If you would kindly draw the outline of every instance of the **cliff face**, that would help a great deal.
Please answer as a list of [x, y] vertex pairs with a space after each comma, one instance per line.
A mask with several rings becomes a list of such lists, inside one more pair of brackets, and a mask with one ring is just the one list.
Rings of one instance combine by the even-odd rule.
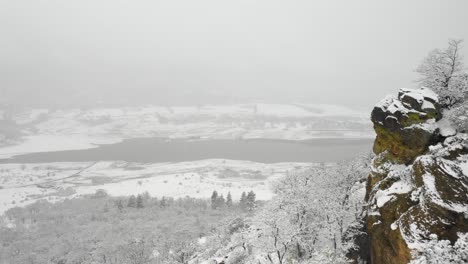
[[455, 244], [468, 230], [468, 135], [444, 132], [442, 136], [440, 131], [453, 131], [444, 127], [440, 129], [442, 121], [438, 122], [442, 117], [437, 95], [426, 89], [415, 90], [401, 89], [397, 97], [388, 97], [374, 107], [371, 117], [377, 135], [373, 149], [376, 155], [368, 182], [366, 198], [368, 203], [367, 226], [370, 242], [371, 263], [407, 263], [425, 258], [428, 253], [428, 245], [435, 241], [449, 241], [449, 244]]

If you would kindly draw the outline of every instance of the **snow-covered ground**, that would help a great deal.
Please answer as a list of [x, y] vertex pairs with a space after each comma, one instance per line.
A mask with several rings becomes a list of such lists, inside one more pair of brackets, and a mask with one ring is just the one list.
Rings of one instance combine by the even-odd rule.
[[[56, 110], [40, 109], [33, 109], [13, 112], [8, 114], [10, 123], [16, 124], [13, 129], [17, 129], [18, 139], [13, 143], [0, 135], [0, 158], [7, 158], [15, 155], [36, 152], [92, 148], [98, 144], [106, 144], [119, 142], [124, 139], [144, 137], [224, 139], [259, 138], [298, 140], [316, 138], [371, 138], [373, 134], [367, 111], [360, 112], [345, 107], [330, 105], [319, 105], [297, 104], [284, 105], [276, 104], [241, 104], [235, 105], [168, 107], [153, 106], [137, 107], [81, 109]], [[2, 120], [7, 115], [2, 114]]]
[[239, 199], [242, 192], [254, 191], [260, 200], [270, 199], [273, 195], [271, 184], [284, 175], [313, 165], [308, 163], [283, 163], [267, 164], [243, 161], [213, 159], [190, 162], [170, 163], [131, 163], [118, 161], [112, 162], [72, 163], [22, 164], [0, 164], [0, 214], [12, 207], [26, 205], [41, 199], [45, 199], [52, 202], [87, 194], [93, 194], [99, 189], [106, 190], [108, 194], [113, 196], [134, 195], [146, 192], [153, 196], [158, 197], [166, 196], [175, 198], [188, 196], [200, 198], [209, 198], [214, 189], [225, 196], [231, 191], [233, 199]]
[[[10, 110], [0, 109], [0, 159], [27, 153], [94, 148], [99, 144], [117, 143], [125, 139], [145, 137], [200, 139], [250, 139], [254, 138], [299, 140], [317, 138], [371, 138], [373, 134], [367, 111], [362, 112], [340, 106], [303, 104], [241, 104], [227, 105], [165, 107], [157, 106], [54, 110], [48, 109]], [[234, 199], [238, 199], [242, 192], [253, 190], [259, 199], [270, 199], [273, 193], [270, 187], [271, 183], [292, 170], [300, 169], [312, 165], [308, 163], [283, 163], [267, 164], [244, 161], [213, 159], [190, 162], [156, 163], [99, 162], [91, 163], [86, 162], [34, 164], [0, 164], [0, 214], [12, 207], [25, 205], [41, 199], [57, 201], [86, 194], [93, 194], [99, 189], [103, 189], [113, 196], [138, 194], [147, 191], [154, 196], [191, 197], [208, 198], [214, 189], [225, 195], [230, 191]]]

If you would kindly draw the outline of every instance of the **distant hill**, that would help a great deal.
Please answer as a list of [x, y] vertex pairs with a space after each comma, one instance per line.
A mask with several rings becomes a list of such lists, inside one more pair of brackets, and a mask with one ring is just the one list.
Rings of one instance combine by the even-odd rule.
[[45, 109], [9, 110], [2, 114], [2, 122], [9, 122], [15, 129], [6, 134], [3, 128], [0, 132], [4, 137], [0, 145], [7, 145], [5, 136], [11, 137], [15, 136], [17, 140], [8, 144], [17, 146], [0, 149], [0, 155], [4, 156], [8, 153], [23, 153], [28, 152], [92, 148], [93, 144], [114, 143], [124, 139], [146, 137], [229, 139], [239, 139], [262, 138], [296, 140], [316, 138], [370, 138], [374, 136], [367, 113], [344, 107], [332, 105], [294, 104], [239, 104], [229, 105], [178, 106], [174, 107], [152, 106], [113, 108], [65, 109]]

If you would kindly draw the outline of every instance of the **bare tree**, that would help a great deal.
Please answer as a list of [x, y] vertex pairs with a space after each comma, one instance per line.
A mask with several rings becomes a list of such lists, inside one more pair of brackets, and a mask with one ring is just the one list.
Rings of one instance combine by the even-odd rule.
[[447, 108], [449, 108], [461, 101], [468, 89], [465, 80], [468, 75], [464, 72], [463, 57], [461, 53], [461, 49], [463, 40], [456, 40], [450, 39], [447, 48], [443, 50], [437, 49], [432, 50], [416, 70], [422, 76], [418, 81], [421, 85], [432, 89], [440, 95], [443, 105]]
[[289, 174], [276, 185], [276, 197], [262, 208], [252, 220], [252, 225], [257, 231], [247, 241], [264, 253], [265, 259], [273, 264], [287, 263], [291, 260], [305, 261], [315, 257], [318, 262], [323, 257], [333, 263], [346, 261], [345, 254], [355, 246], [354, 237], [357, 231], [350, 229], [360, 222], [365, 198], [359, 194], [364, 187], [363, 183], [368, 173], [369, 157], [364, 157], [353, 161], [332, 166], [321, 166], [313, 167], [308, 170]]
[[152, 252], [152, 248], [155, 246], [143, 239], [136, 239], [123, 246], [121, 246], [120, 251], [123, 255], [123, 259], [130, 264], [149, 264], [151, 261]]
[[172, 259], [175, 263], [187, 264], [192, 256], [195, 252], [196, 251], [196, 247], [193, 243], [189, 242], [186, 242], [174, 241], [172, 245], [172, 247], [170, 255]]

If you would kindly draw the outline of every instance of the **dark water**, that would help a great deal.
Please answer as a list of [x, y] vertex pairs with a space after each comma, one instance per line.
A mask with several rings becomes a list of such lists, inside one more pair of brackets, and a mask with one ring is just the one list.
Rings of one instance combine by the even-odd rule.
[[133, 162], [177, 162], [216, 158], [239, 160], [247, 160], [266, 163], [285, 162], [332, 162], [347, 160], [370, 151], [372, 143], [372, 139], [318, 139], [299, 141], [258, 139], [250, 140], [200, 140], [194, 141], [181, 139], [171, 140], [159, 138], [140, 138], [127, 140], [117, 144], [102, 145], [93, 149], [35, 153], [17, 156], [11, 159], [0, 160], [0, 163], [14, 162], [19, 163], [66, 162], [95, 161], [118, 160]]

